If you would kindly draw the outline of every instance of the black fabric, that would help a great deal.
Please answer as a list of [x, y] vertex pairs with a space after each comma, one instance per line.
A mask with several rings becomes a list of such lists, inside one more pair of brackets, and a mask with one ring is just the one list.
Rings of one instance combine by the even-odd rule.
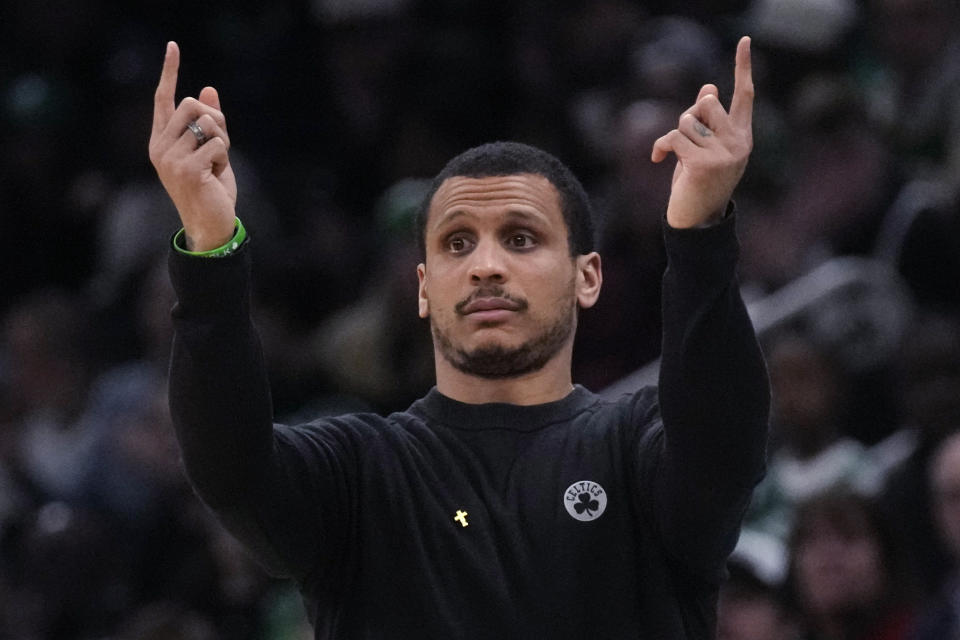
[[176, 334], [171, 365], [170, 403], [188, 474], [200, 496], [271, 571], [297, 580], [319, 638], [587, 638], [712, 639], [717, 591], [753, 486], [763, 476], [768, 398], [765, 368], [734, 279], [737, 249], [732, 217], [709, 229], [665, 230], [669, 265], [664, 278], [664, 342], [660, 384], [608, 403], [579, 385], [560, 401], [538, 406], [467, 405], [434, 390], [403, 412], [384, 417], [359, 413], [296, 426], [272, 425], [268, 387], [258, 341], [249, 317], [249, 250], [211, 261], [170, 252], [171, 275], [180, 300], [174, 311]]

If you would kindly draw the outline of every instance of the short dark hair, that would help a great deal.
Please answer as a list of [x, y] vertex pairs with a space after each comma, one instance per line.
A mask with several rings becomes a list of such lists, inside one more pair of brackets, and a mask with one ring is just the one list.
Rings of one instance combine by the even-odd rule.
[[527, 174], [542, 175], [558, 190], [561, 210], [568, 232], [568, 243], [571, 256], [587, 254], [594, 249], [594, 231], [593, 216], [588, 197], [580, 182], [568, 167], [554, 156], [540, 149], [523, 143], [499, 141], [485, 144], [469, 149], [450, 160], [434, 179], [416, 216], [417, 240], [421, 251], [425, 256], [425, 236], [427, 219], [432, 198], [446, 179], [459, 176], [473, 178]]

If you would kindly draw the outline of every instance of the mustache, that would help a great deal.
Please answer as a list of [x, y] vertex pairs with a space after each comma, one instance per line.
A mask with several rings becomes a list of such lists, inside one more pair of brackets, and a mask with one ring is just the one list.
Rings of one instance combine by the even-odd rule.
[[478, 299], [485, 298], [497, 298], [506, 300], [516, 305], [518, 313], [527, 310], [528, 303], [525, 299], [511, 295], [502, 287], [498, 285], [490, 285], [478, 288], [466, 298], [455, 304], [454, 309], [458, 315], [465, 315], [464, 310], [466, 306]]

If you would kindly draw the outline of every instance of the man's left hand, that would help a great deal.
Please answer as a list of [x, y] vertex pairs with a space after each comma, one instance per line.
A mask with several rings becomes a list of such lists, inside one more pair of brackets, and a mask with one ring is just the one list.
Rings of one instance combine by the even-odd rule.
[[677, 128], [658, 139], [653, 146], [652, 162], [662, 162], [672, 151], [677, 159], [667, 211], [667, 223], [674, 228], [689, 228], [711, 223], [721, 218], [737, 184], [744, 173], [752, 146], [752, 114], [754, 95], [751, 65], [750, 38], [745, 36], [737, 43], [734, 92], [728, 113], [719, 102], [717, 86], [709, 84], [702, 87], [694, 105], [681, 115]]

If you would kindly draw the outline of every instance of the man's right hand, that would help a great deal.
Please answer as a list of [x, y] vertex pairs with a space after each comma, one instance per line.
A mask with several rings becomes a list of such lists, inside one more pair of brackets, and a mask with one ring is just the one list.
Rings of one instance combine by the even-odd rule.
[[[155, 96], [153, 125], [149, 146], [149, 155], [162, 183], [178, 210], [185, 232], [187, 249], [191, 251], [206, 251], [225, 245], [234, 236], [237, 190], [236, 182], [228, 157], [229, 141], [217, 91], [212, 87], [204, 87], [196, 99], [189, 96], [176, 105], [175, 99], [180, 53], [176, 43], [170, 42], [167, 46], [162, 72]], [[195, 121], [207, 139], [202, 143], [187, 125]]]

